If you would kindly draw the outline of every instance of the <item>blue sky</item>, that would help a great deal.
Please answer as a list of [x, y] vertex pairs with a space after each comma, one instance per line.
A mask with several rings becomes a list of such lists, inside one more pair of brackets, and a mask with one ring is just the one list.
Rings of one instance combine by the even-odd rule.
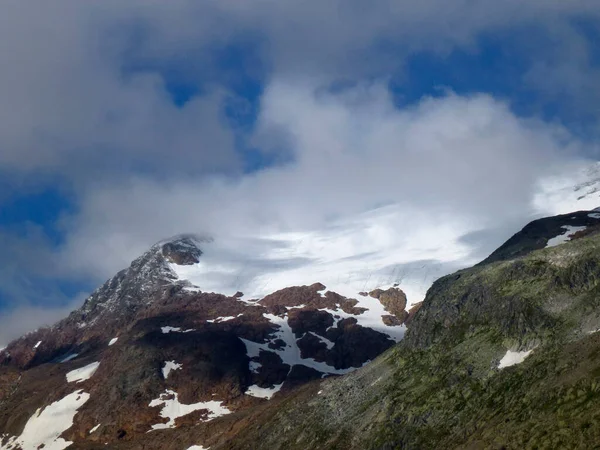
[[[215, 4], [182, 0], [162, 5], [139, 2], [65, 2], [59, 9], [41, 5], [10, 5], [0, 20], [0, 40], [11, 43], [0, 48], [0, 62], [6, 69], [0, 79], [0, 149], [0, 240], [4, 247], [0, 280], [0, 319], [15, 321], [34, 310], [36, 319], [13, 327], [0, 341], [37, 324], [52, 322], [81, 301], [84, 295], [154, 242], [176, 232], [223, 230], [230, 234], [320, 227], [332, 217], [339, 218], [398, 200], [435, 209], [456, 202], [460, 217], [476, 217], [489, 227], [490, 203], [504, 203], [493, 227], [506, 230], [535, 213], [527, 205], [538, 177], [569, 162], [597, 159], [600, 51], [599, 40], [600, 8], [592, 1], [582, 0], [563, 5], [552, 2], [448, 2], [429, 0], [418, 5], [404, 1], [247, 2]], [[429, 166], [415, 155], [436, 147], [413, 130], [438, 129], [440, 136], [463, 129], [443, 142], [444, 153]], [[489, 167], [500, 167], [517, 180], [504, 187], [505, 176], [478, 194], [465, 183], [480, 183]], [[406, 185], [384, 181], [376, 174], [391, 161], [399, 166], [399, 178], [415, 181]], [[162, 211], [181, 211], [181, 221], [147, 220]], [[344, 174], [364, 168], [365, 178], [348, 184]], [[471, 164], [464, 186], [452, 176]], [[247, 211], [247, 217], [230, 224], [232, 211]], [[444, 158], [464, 162], [450, 174]], [[509, 231], [501, 231], [484, 248], [492, 248]], [[202, 208], [201, 219], [187, 210]], [[412, 191], [421, 178], [426, 188]]]

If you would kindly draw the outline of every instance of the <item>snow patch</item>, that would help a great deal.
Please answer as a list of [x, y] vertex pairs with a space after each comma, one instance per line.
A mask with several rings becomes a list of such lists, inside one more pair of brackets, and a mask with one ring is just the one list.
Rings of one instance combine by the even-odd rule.
[[33, 349], [37, 349], [42, 343], [42, 341], [38, 341], [34, 346]]
[[546, 248], [553, 247], [564, 243], [569, 241], [572, 236], [577, 232], [585, 230], [588, 227], [582, 226], [579, 227], [566, 225], [561, 227], [565, 232], [553, 238], [549, 239], [547, 243]]
[[175, 363], [175, 361], [165, 361], [165, 365], [162, 369], [162, 373], [165, 380], [167, 379], [170, 372], [176, 370], [181, 369], [182, 365], [182, 364]]
[[45, 450], [62, 450], [70, 446], [72, 442], [66, 441], [59, 436], [73, 425], [73, 421], [78, 409], [90, 398], [89, 394], [80, 390], [74, 392], [55, 402], [43, 408], [38, 409], [28, 421], [21, 435], [10, 439], [6, 445], [0, 447], [1, 450], [7, 450], [19, 446], [25, 450], [43, 448]]
[[207, 422], [224, 415], [230, 414], [232, 411], [227, 408], [219, 401], [214, 401], [200, 402], [187, 405], [179, 402], [177, 393], [167, 389], [159, 398], [151, 401], [149, 407], [163, 406], [159, 416], [170, 419], [167, 423], [163, 423], [152, 425], [152, 430], [175, 428], [175, 420], [180, 417], [184, 416], [198, 410], [208, 410], [208, 417], [202, 421]]
[[161, 327], [161, 330], [163, 334], [167, 334], [171, 332], [180, 332], [182, 328], [176, 327], [164, 326], [166, 327]]
[[588, 217], [596, 219], [600, 219], [600, 213], [592, 213], [588, 214]]
[[190, 447], [186, 450], [208, 450], [211, 448], [206, 448], [200, 445], [194, 445]]
[[102, 424], [98, 424], [95, 426], [91, 429], [90, 428], [89, 434], [91, 434], [98, 430], [101, 425]]
[[194, 329], [181, 330], [181, 328], [180, 327], [176, 327], [164, 326], [166, 327], [161, 327], [161, 330], [163, 334], [167, 334], [171, 332], [177, 332], [186, 333], [194, 331]]
[[65, 363], [70, 361], [76, 358], [76, 357], [80, 355], [77, 353], [73, 353], [67, 355], [61, 359], [60, 358], [59, 363]]
[[108, 346], [112, 346], [113, 345], [117, 342], [118, 338], [119, 337], [115, 337], [113, 338], [109, 341]]
[[99, 362], [93, 362], [93, 363], [78, 369], [71, 371], [66, 374], [66, 378], [68, 382], [76, 382], [78, 383], [87, 380], [91, 378], [98, 368], [100, 364]]
[[498, 367], [500, 369], [508, 367], [522, 363], [530, 354], [534, 349], [526, 351], [516, 352], [508, 350], [504, 356], [500, 361]]
[[258, 357], [261, 351], [267, 351], [275, 353], [279, 356], [284, 364], [288, 364], [291, 368], [295, 365], [302, 365], [313, 368], [326, 374], [346, 374], [351, 372], [357, 368], [353, 367], [342, 369], [338, 369], [323, 362], [319, 362], [311, 358], [302, 358], [295, 336], [287, 320], [287, 316], [283, 317], [265, 313], [262, 315], [266, 318], [278, 328], [275, 332], [275, 337], [271, 340], [282, 339], [286, 344], [285, 348], [274, 349], [268, 348], [269, 342], [263, 343], [258, 343], [240, 338], [246, 347], [247, 355], [250, 359]]
[[214, 319], [205, 320], [207, 321], [205, 322], [212, 323], [218, 323], [227, 321], [235, 319], [237, 317], [243, 316], [243, 314], [239, 314], [236, 316], [228, 316], [218, 317]]
[[[311, 285], [319, 281], [336, 293], [341, 286], [354, 297], [359, 292], [397, 283], [408, 296], [408, 307], [422, 300], [434, 279], [476, 262], [470, 246], [459, 239], [467, 232], [480, 230], [480, 224], [458, 218], [453, 214], [437, 211], [435, 217], [403, 204], [394, 204], [368, 211], [348, 218], [327, 223], [324, 228], [300, 232], [270, 233], [197, 243], [203, 253], [198, 263], [190, 265], [169, 264], [170, 271], [191, 291], [214, 292], [232, 296], [238, 291], [244, 292], [244, 298], [259, 299], [277, 290], [292, 286]], [[397, 232], [399, 223], [425, 223], [429, 226], [409, 227], [402, 233]], [[238, 298], [243, 303], [252, 303]]]
[[253, 385], [248, 388], [245, 394], [255, 397], [267, 399], [267, 400], [271, 399], [274, 394], [280, 391], [280, 390], [284, 383], [282, 383], [269, 388], [262, 388], [257, 385]]
[[324, 343], [327, 347], [328, 350], [330, 350], [334, 347], [335, 343], [326, 338], [315, 333], [311, 331], [309, 331], [309, 333], [320, 340], [320, 342]]
[[254, 361], [250, 361], [249, 364], [249, 370], [254, 373], [259, 373], [259, 370], [262, 366], [262, 364]]

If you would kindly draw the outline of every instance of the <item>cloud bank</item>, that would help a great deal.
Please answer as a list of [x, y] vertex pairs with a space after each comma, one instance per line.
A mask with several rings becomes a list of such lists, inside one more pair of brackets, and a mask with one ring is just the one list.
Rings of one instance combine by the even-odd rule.
[[[429, 282], [437, 276], [481, 258], [536, 214], [553, 213], [573, 202], [558, 203], [542, 181], [558, 174], [575, 173], [598, 152], [588, 132], [598, 124], [593, 105], [598, 98], [597, 53], [589, 26], [600, 21], [600, 10], [594, 1], [490, 1], [339, 1], [277, 2], [273, 0], [204, 2], [181, 0], [167, 2], [109, 1], [100, 3], [67, 1], [58, 6], [40, 2], [7, 4], [0, 19], [0, 98], [0, 173], [7, 182], [0, 199], [49, 186], [60, 189], [71, 205], [51, 226], [62, 235], [58, 243], [49, 239], [42, 223], [20, 231], [1, 230], [5, 247], [0, 274], [8, 307], [0, 311], [0, 329], [16, 323], [0, 340], [61, 316], [74, 299], [54, 285], [46, 297], [48, 282], [99, 284], [160, 239], [184, 232], [209, 233], [222, 242], [245, 242], [227, 263], [245, 272], [247, 286], [262, 286], [264, 271], [283, 272], [269, 264], [275, 255], [287, 252], [295, 262], [281, 282], [304, 280], [337, 270], [354, 274], [356, 280], [397, 278], [398, 267], [411, 268], [414, 298], [422, 296]], [[580, 127], [547, 118], [541, 106], [538, 113], [525, 117], [515, 113], [509, 91], [503, 98], [482, 91], [459, 95], [450, 88], [407, 104], [395, 95], [390, 79], [401, 80], [404, 68], [415, 54], [443, 58], [458, 49], [476, 54], [482, 52], [481, 37], [509, 43], [515, 54], [504, 60], [522, 66], [514, 83], [529, 86], [542, 106], [561, 100], [562, 109], [587, 115]]]

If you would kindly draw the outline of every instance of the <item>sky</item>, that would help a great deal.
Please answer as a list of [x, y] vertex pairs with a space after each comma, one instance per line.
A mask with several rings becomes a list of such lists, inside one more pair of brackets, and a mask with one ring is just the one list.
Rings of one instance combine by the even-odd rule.
[[3, 2], [0, 17], [0, 330], [0, 345], [40, 325], [51, 324], [81, 304], [90, 292], [158, 241], [183, 232], [209, 235], [229, 249], [234, 241], [237, 253], [227, 261], [239, 270], [242, 259], [252, 265], [252, 277], [266, 276], [259, 269], [282, 272], [272, 262], [293, 263], [303, 282], [313, 276], [312, 266], [344, 271], [351, 260], [353, 273], [388, 273], [387, 282], [403, 267], [425, 271], [418, 288], [407, 286], [412, 302], [420, 300], [432, 278], [480, 260], [534, 217], [565, 212], [578, 206], [570, 186], [591, 176], [589, 166], [598, 159], [600, 84], [600, 7], [596, 0], [503, 0], [426, 0], [188, 1], [108, 0], [100, 2], [66, 0], [57, 5], [41, 1]]

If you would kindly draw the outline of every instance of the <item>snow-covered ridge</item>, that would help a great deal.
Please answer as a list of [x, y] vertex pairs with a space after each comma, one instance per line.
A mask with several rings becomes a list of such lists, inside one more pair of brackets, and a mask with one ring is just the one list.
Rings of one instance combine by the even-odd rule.
[[176, 283], [189, 284], [189, 289], [233, 296], [237, 291], [244, 294], [240, 300], [259, 299], [275, 291], [292, 286], [311, 285], [317, 282], [323, 283], [330, 290], [355, 299], [360, 292], [397, 284], [407, 294], [409, 305], [422, 301], [428, 288], [434, 280], [472, 262], [468, 259], [470, 247], [460, 241], [460, 237], [473, 228], [473, 224], [457, 223], [456, 219], [438, 214], [435, 229], [425, 229], [420, 226], [408, 226], [398, 233], [398, 225], [406, 221], [406, 215], [411, 214], [411, 224], [422, 222], [419, 213], [407, 210], [400, 205], [392, 205], [370, 211], [346, 221], [335, 223], [323, 230], [269, 234], [260, 236], [245, 236], [191, 240], [202, 253], [197, 263], [183, 265], [172, 262], [167, 263]]
[[460, 239], [466, 232], [479, 230], [479, 225], [460, 220], [443, 212], [436, 213], [435, 227], [412, 226], [413, 224], [432, 223], [432, 217], [424, 217], [422, 212], [411, 210], [405, 205], [395, 204], [368, 211], [346, 220], [333, 222], [322, 229], [299, 232], [272, 233], [256, 236], [218, 236], [211, 238], [201, 235], [187, 234], [160, 241], [94, 292], [86, 301], [83, 307], [72, 316], [82, 328], [92, 326], [105, 314], [116, 314], [133, 310], [130, 306], [145, 305], [154, 298], [152, 294], [158, 292], [167, 284], [179, 284], [191, 291], [213, 292], [233, 296], [238, 292], [244, 293], [237, 299], [244, 303], [261, 298], [275, 291], [292, 286], [311, 285], [317, 282], [323, 283], [330, 290], [351, 298], [357, 298], [358, 293], [397, 283], [408, 296], [408, 307], [422, 300], [433, 280], [477, 261], [469, 259], [471, 248]]

